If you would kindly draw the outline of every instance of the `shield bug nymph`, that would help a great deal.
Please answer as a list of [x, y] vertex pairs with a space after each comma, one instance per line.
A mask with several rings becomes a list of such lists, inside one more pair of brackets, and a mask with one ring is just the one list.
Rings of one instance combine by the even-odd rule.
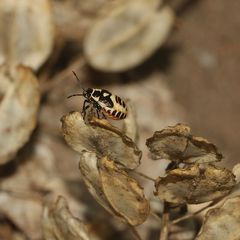
[[[119, 97], [113, 94], [108, 91], [103, 89], [89, 88], [86, 89], [82, 88], [83, 92], [78, 94], [74, 94], [67, 97], [70, 98], [74, 96], [83, 96], [85, 99], [82, 110], [83, 117], [85, 118], [86, 114], [86, 110], [91, 106], [95, 108], [97, 113], [98, 117], [100, 116], [99, 113], [102, 112], [104, 117], [108, 117], [115, 120], [120, 120], [126, 118], [127, 114], [127, 107], [124, 101]], [[74, 71], [73, 73], [78, 81], [80, 82], [79, 78], [78, 77]]]

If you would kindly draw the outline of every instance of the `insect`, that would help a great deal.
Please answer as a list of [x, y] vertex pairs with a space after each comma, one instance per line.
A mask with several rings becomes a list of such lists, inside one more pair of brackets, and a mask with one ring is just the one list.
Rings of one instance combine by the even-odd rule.
[[[85, 99], [82, 110], [83, 118], [85, 119], [86, 114], [86, 110], [92, 105], [96, 110], [98, 118], [100, 117], [100, 112], [104, 114], [103, 115], [106, 119], [106, 116], [112, 119], [116, 120], [120, 120], [126, 118], [127, 114], [127, 107], [124, 101], [119, 97], [113, 94], [106, 90], [102, 89], [88, 88], [86, 89], [82, 88], [83, 92], [78, 94], [74, 94], [67, 97], [70, 98], [74, 96], [83, 96]], [[79, 78], [78, 77], [74, 71], [73, 73], [78, 81], [80, 82]]]

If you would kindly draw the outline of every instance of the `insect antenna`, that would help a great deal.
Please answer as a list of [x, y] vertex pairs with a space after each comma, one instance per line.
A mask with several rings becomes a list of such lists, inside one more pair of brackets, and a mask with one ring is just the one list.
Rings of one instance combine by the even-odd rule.
[[83, 92], [83, 93], [75, 94], [73, 94], [67, 97], [68, 98], [70, 98], [76, 96], [84, 96], [84, 93], [86, 91], [82, 86], [82, 82], [78, 77], [76, 73], [77, 72], [72, 71], [72, 72], [76, 78], [79, 83], [80, 83], [80, 87], [82, 88]]
[[73, 94], [69, 96], [66, 98], [70, 98], [76, 96], [83, 96], [83, 94]]
[[85, 87], [84, 89], [82, 82], [78, 77], [76, 73], [77, 72], [72, 71], [72, 72], [76, 78], [80, 85], [80, 86], [83, 90], [84, 91], [85, 91]]

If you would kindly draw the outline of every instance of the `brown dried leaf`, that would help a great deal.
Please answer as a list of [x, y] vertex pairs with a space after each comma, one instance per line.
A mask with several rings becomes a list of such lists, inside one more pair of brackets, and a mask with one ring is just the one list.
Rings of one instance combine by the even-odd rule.
[[39, 89], [39, 85], [36, 78], [30, 69], [22, 66], [19, 66], [9, 71], [8, 67], [3, 64], [0, 68], [0, 133], [1, 137], [0, 142], [0, 165], [5, 163], [13, 157], [16, 153], [28, 140], [32, 132], [36, 125], [37, 114], [39, 105], [40, 96]]
[[85, 124], [84, 120], [79, 112], [72, 112], [62, 117], [62, 131], [65, 139], [68, 144], [75, 150], [80, 153], [84, 150], [96, 153], [98, 157], [108, 156], [108, 157], [122, 165], [130, 169], [133, 169], [139, 166], [141, 157], [141, 152], [133, 141], [116, 128], [109, 124], [109, 122], [105, 120], [95, 119], [97, 118], [92, 119], [91, 124]]
[[153, 158], [157, 159], [161, 158], [185, 163], [207, 163], [219, 161], [222, 159], [222, 154], [218, 152], [217, 147], [203, 138], [192, 136], [190, 133], [190, 128], [183, 124], [178, 124], [172, 127], [168, 127], [160, 131], [155, 132], [151, 138], [147, 139], [146, 144], [151, 152], [153, 156]]
[[231, 189], [235, 186], [235, 178], [231, 171], [211, 165], [207, 165], [205, 168], [198, 165], [194, 165], [184, 169], [175, 169], [168, 172], [166, 177], [158, 179], [155, 184], [157, 191], [156, 195], [162, 200], [169, 202], [178, 204], [183, 203], [196, 204], [214, 200], [218, 198], [223, 197], [229, 193]]
[[12, 64], [23, 64], [37, 70], [44, 62], [51, 52], [53, 45], [53, 37], [54, 33], [51, 8], [48, 0], [24, 0], [18, 1], [0, 0], [0, 36], [1, 34], [0, 43], [0, 64], [6, 62]]
[[240, 196], [237, 197], [229, 199], [227, 199], [225, 203], [221, 207], [212, 209], [208, 211], [205, 217], [204, 222], [201, 229], [199, 234], [196, 240], [215, 240], [220, 239], [235, 240], [240, 239], [240, 207], [239, 209], [240, 203]]
[[87, 225], [85, 224], [77, 218], [72, 215], [67, 204], [66, 200], [60, 196], [57, 200], [55, 204], [50, 205], [44, 207], [43, 214], [42, 222], [44, 238], [47, 240], [66, 240], [64, 239], [73, 240], [95, 240], [99, 239], [91, 233]]
[[126, 172], [118, 168], [117, 165], [106, 157], [105, 157], [100, 160], [99, 169], [101, 180], [102, 186], [105, 196], [116, 213], [125, 219], [129, 224], [134, 226], [142, 224], [147, 218], [149, 214], [149, 203], [146, 199], [144, 195], [143, 188], [139, 185], [137, 181], [129, 176]]
[[129, 1], [121, 7], [115, 9], [106, 17], [97, 21], [95, 25], [92, 26], [85, 39], [84, 44], [84, 48], [86, 56], [90, 64], [97, 69], [105, 71], [110, 71], [114, 72], [127, 70], [143, 62], [147, 58], [152, 55], [152, 53], [164, 43], [172, 27], [174, 20], [174, 15], [172, 10], [167, 7], [162, 8], [159, 12], [155, 11], [151, 4], [147, 3], [147, 1]]

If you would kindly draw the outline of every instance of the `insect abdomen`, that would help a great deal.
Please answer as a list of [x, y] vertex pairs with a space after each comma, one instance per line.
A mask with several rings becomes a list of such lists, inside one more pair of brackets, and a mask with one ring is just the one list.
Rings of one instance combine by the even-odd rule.
[[126, 118], [127, 112], [126, 104], [125, 103], [121, 98], [117, 96], [112, 94], [106, 90], [102, 89], [93, 89], [93, 91], [91, 95], [92, 100], [96, 102], [102, 109], [103, 111], [108, 117], [116, 120], [120, 120]]
[[127, 113], [125, 108], [124, 111], [118, 111], [114, 109], [107, 109], [103, 108], [104, 112], [109, 116], [107, 117], [117, 120], [125, 119], [127, 114]]
[[112, 108], [106, 107], [103, 108], [104, 112], [106, 112], [109, 117], [116, 120], [118, 119], [120, 120], [126, 118], [127, 112], [126, 104], [125, 103], [120, 97], [113, 95], [112, 94], [111, 99], [113, 103], [113, 107]]

